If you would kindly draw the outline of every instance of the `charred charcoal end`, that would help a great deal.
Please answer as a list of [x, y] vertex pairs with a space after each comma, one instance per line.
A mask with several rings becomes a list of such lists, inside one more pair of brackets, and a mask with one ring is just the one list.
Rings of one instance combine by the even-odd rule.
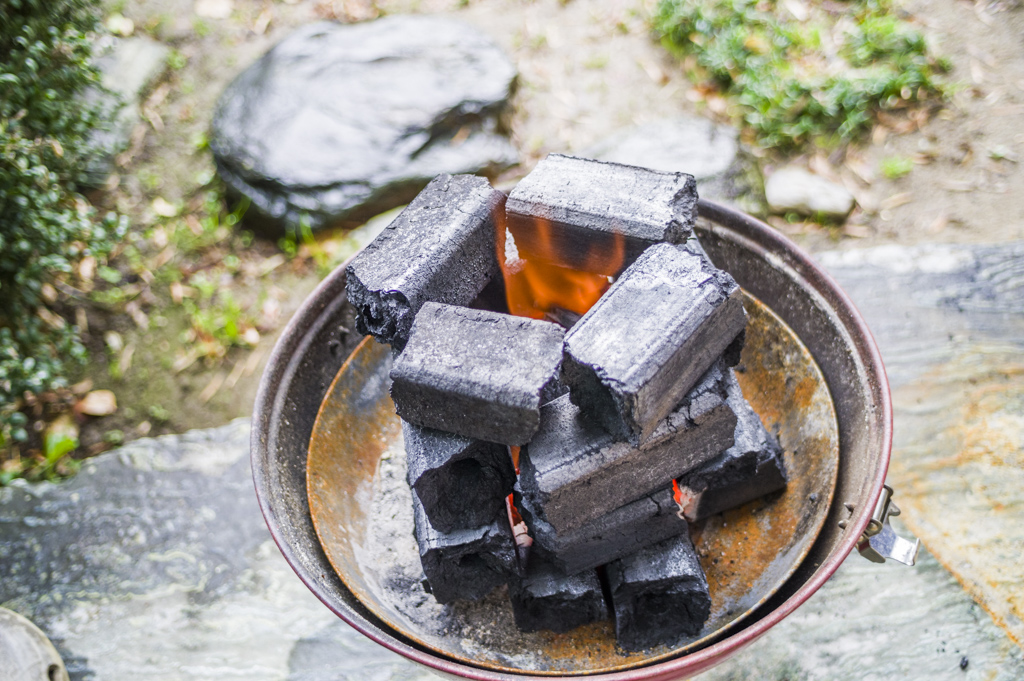
[[628, 557], [609, 564], [606, 568], [614, 615], [617, 642], [624, 650], [635, 651], [647, 649], [661, 644], [671, 645], [685, 636], [697, 636], [710, 614], [710, 598], [708, 585], [689, 537], [684, 534], [657, 544]]
[[460, 530], [449, 533], [441, 533], [432, 526], [415, 494], [413, 498], [416, 540], [419, 546], [421, 564], [433, 595], [439, 603], [450, 603], [457, 600], [480, 600], [498, 586], [506, 583], [516, 569], [514, 543], [504, 510], [488, 525], [470, 530]]
[[600, 582], [595, 571], [591, 570], [568, 576], [558, 569], [543, 552], [534, 551], [525, 577], [510, 583], [509, 592], [516, 624], [524, 632], [547, 630], [562, 633], [605, 617], [607, 611]]
[[409, 481], [433, 527], [441, 532], [475, 528], [487, 524], [504, 509], [503, 499], [510, 493], [515, 482], [515, 472], [505, 446], [462, 437], [445, 432], [422, 428], [403, 422], [403, 431], [409, 467], [408, 474]]

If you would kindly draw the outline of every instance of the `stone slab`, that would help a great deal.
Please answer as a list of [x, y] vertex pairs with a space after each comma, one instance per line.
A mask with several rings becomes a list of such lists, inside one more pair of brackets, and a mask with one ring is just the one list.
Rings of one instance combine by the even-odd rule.
[[320, 679], [322, 642], [330, 639], [334, 654], [331, 679], [430, 679], [342, 623], [315, 598], [289, 568], [270, 537], [256, 501], [249, 463], [249, 423], [244, 419], [220, 428], [140, 441], [88, 461], [76, 477], [65, 483], [16, 484], [0, 489], [0, 605], [28, 617], [54, 641], [73, 681], [116, 681], [143, 678], [161, 681]]
[[913, 247], [890, 246], [819, 254], [818, 259], [834, 275], [863, 314], [878, 343], [894, 391], [894, 450], [888, 478], [909, 527], [1018, 643], [1024, 643], [1024, 589], [1021, 582], [1021, 557], [1024, 553], [1024, 241], [994, 245], [925, 245]]

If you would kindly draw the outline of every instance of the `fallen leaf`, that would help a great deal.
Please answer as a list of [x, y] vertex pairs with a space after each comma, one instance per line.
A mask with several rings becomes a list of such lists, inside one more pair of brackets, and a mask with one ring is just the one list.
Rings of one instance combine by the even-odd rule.
[[50, 283], [44, 283], [41, 288], [40, 293], [45, 302], [52, 304], [56, 302], [58, 295], [56, 290]]
[[913, 196], [911, 192], [905, 192], [901, 193], [895, 194], [881, 202], [880, 207], [883, 210], [889, 210], [909, 203], [913, 200]]
[[61, 415], [47, 426], [44, 435], [44, 454], [49, 462], [54, 462], [75, 449], [78, 445], [79, 428], [70, 414], [66, 413]]
[[121, 351], [124, 345], [122, 336], [117, 331], [109, 330], [104, 335], [104, 340], [110, 352], [117, 353]]
[[273, 17], [272, 6], [266, 6], [261, 12], [256, 19], [253, 26], [253, 32], [258, 35], [263, 35], [266, 31]]
[[219, 391], [225, 380], [225, 375], [222, 373], [217, 373], [214, 377], [207, 385], [204, 389], [198, 396], [198, 398], [201, 404], [205, 404]]
[[84, 395], [93, 389], [93, 381], [87, 378], [71, 386], [72, 393], [78, 396]]
[[92, 416], [105, 416], [113, 414], [117, 411], [117, 403], [115, 394], [109, 390], [93, 390], [87, 394], [76, 404], [74, 408], [77, 413]]
[[95, 257], [91, 256], [86, 256], [79, 261], [78, 268], [78, 275], [81, 280], [88, 283], [92, 281], [95, 275], [97, 264]]
[[175, 217], [178, 213], [177, 208], [161, 197], [157, 197], [152, 202], [151, 207], [154, 213], [159, 216], [168, 218]]

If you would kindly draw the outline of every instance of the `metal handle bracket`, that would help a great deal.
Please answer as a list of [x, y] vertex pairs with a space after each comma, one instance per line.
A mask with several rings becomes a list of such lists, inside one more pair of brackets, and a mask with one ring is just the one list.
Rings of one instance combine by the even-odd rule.
[[889, 517], [900, 515], [900, 509], [892, 502], [893, 488], [885, 485], [872, 517], [857, 546], [859, 553], [872, 562], [883, 563], [888, 559], [910, 566], [915, 564], [921, 541], [916, 538], [912, 541], [897, 535], [889, 522]]

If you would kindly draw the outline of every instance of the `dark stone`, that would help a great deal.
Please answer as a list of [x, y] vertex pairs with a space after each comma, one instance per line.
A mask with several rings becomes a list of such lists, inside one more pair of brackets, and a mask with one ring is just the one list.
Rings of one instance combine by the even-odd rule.
[[320, 22], [297, 29], [237, 77], [221, 95], [214, 115], [210, 144], [220, 175], [232, 191], [252, 200], [246, 223], [275, 235], [297, 227], [305, 214], [313, 230], [329, 224], [355, 224], [408, 201], [438, 173], [495, 173], [518, 162], [516, 153], [500, 129], [499, 116], [506, 106], [516, 75], [514, 67], [498, 47], [477, 28], [439, 16], [388, 16], [375, 21], [348, 25]]
[[441, 532], [475, 528], [489, 523], [505, 508], [504, 499], [512, 491], [516, 476], [510, 455], [506, 446], [468, 438], [403, 422], [402, 426], [408, 465], [408, 482], [417, 495], [432, 526]]
[[600, 583], [596, 571], [590, 570], [569, 576], [564, 573], [541, 552], [534, 551], [531, 555], [525, 578], [510, 581], [509, 593], [517, 628], [527, 632], [546, 630], [562, 633], [591, 622], [607, 618], [607, 611]]
[[728, 403], [737, 417], [733, 446], [711, 460], [683, 476], [678, 481], [683, 498], [687, 520], [694, 522], [740, 505], [785, 487], [786, 479], [782, 450], [775, 437], [766, 430], [758, 416], [743, 396], [732, 370], [726, 370], [726, 386]]
[[740, 288], [729, 274], [717, 268], [702, 254], [685, 246], [658, 244], [647, 249], [620, 277], [565, 337], [564, 378], [570, 386], [572, 400], [616, 437], [638, 444], [650, 438], [656, 427], [677, 405], [745, 327], [746, 319]]
[[404, 347], [415, 316], [423, 303], [430, 301], [459, 305], [470, 304], [492, 280], [501, 279], [495, 248], [494, 215], [504, 207], [505, 195], [492, 188], [486, 179], [468, 175], [453, 176], [444, 174], [435, 178], [347, 267], [346, 294], [357, 311], [356, 326], [360, 333], [374, 335], [380, 342], [392, 344], [399, 352]]
[[542, 397], [548, 384], [557, 380], [564, 330], [552, 323], [493, 312], [426, 302], [416, 316], [408, 343], [393, 365], [391, 393], [398, 415], [411, 423], [490, 442], [518, 446], [530, 441], [539, 426]]
[[413, 495], [415, 534], [419, 547], [421, 563], [432, 594], [439, 603], [450, 603], [456, 600], [479, 600], [500, 585], [506, 583], [516, 569], [516, 558], [513, 538], [504, 507], [490, 523], [477, 528], [458, 530], [448, 533], [438, 532], [430, 523], [417, 497]]
[[[680, 243], [690, 236], [696, 215], [697, 193], [693, 177], [684, 173], [671, 173], [556, 154], [552, 154], [539, 163], [511, 192], [506, 206], [507, 226], [521, 255], [527, 259], [536, 258], [561, 267], [594, 271], [593, 261], [586, 265], [590, 251], [608, 252], [614, 248], [615, 234], [623, 238], [624, 260], [612, 269], [598, 273], [614, 276], [631, 263], [650, 245], [661, 242]], [[539, 230], [538, 224], [543, 223], [547, 229]]]
[[589, 570], [631, 554], [638, 550], [686, 531], [688, 524], [677, 515], [678, 507], [673, 500], [672, 488], [667, 488], [625, 505], [568, 532], [559, 533], [534, 511], [528, 500], [520, 499], [520, 505], [536, 546], [550, 555], [552, 561], [563, 572], [570, 575]]
[[723, 368], [717, 364], [707, 373], [676, 410], [661, 423], [647, 442], [638, 448], [624, 442], [616, 442], [610, 434], [582, 415], [580, 410], [566, 395], [541, 408], [541, 427], [530, 443], [521, 449], [519, 485], [536, 513], [561, 533], [566, 533], [646, 495], [671, 485], [673, 479], [714, 457], [732, 445], [736, 418], [726, 401]]
[[625, 650], [638, 651], [660, 644], [670, 645], [684, 636], [696, 636], [710, 615], [710, 597], [707, 582], [688, 534], [684, 533], [609, 564], [606, 569], [614, 617], [617, 643]]

